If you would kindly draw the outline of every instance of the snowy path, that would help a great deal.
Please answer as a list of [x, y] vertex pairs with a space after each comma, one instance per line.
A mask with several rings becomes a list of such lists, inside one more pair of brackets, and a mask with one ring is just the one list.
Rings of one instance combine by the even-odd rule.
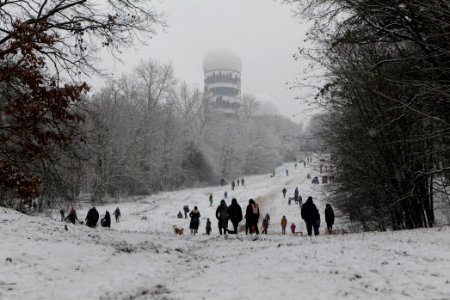
[[[286, 185], [290, 197], [297, 185], [303, 198], [312, 195], [322, 214], [324, 205], [321, 200], [320, 185], [312, 185], [305, 179], [308, 172], [314, 176], [317, 170], [301, 167], [289, 171], [290, 175], [271, 178], [267, 175], [246, 177], [246, 185], [228, 193], [237, 198], [244, 210], [249, 198], [258, 198], [263, 214], [268, 211], [272, 216], [269, 234], [255, 241], [244, 235], [238, 239], [232, 236], [227, 239], [218, 235], [215, 225], [215, 209], [225, 188], [219, 186], [158, 194], [134, 203], [120, 203], [125, 218], [119, 224], [113, 223], [112, 229], [91, 229], [78, 225], [69, 225], [66, 232], [61, 222], [43, 217], [30, 217], [0, 207], [0, 299], [261, 299], [389, 299], [450, 299], [450, 227], [411, 231], [321, 236], [312, 238], [280, 234], [279, 221], [283, 213], [302, 230], [305, 226], [300, 222], [298, 205], [287, 205], [287, 200], [282, 198], [281, 189]], [[188, 220], [176, 218], [176, 214], [185, 203], [199, 206], [202, 216], [201, 233], [208, 216], [213, 222], [213, 236], [197, 235], [174, 236], [172, 224], [188, 228]], [[106, 209], [113, 211], [115, 204], [97, 208], [102, 215]], [[214, 206], [209, 206], [208, 195], [211, 191], [214, 195]], [[277, 169], [277, 174], [284, 174], [285, 165]], [[79, 210], [79, 215], [84, 216], [88, 207]]]

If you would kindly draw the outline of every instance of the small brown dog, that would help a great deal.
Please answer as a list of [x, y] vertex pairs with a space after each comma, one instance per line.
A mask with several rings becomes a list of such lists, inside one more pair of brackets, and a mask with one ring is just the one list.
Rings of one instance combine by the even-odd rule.
[[184, 231], [184, 230], [183, 228], [179, 228], [175, 225], [173, 225], [174, 233], [177, 235], [183, 235]]

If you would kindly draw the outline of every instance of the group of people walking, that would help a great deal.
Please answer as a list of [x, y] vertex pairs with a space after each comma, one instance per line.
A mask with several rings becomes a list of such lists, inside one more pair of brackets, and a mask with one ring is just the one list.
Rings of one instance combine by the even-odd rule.
[[[96, 227], [100, 217], [98, 212], [96, 208], [92, 207], [88, 212], [85, 220], [85, 224], [89, 227], [93, 228]], [[64, 209], [60, 210], [61, 221], [65, 221], [74, 224], [78, 221], [79, 222], [75, 209], [72, 206], [69, 213], [66, 217]], [[110, 228], [111, 224], [111, 219], [109, 211], [106, 211], [104, 217], [100, 221], [101, 226], [104, 227]], [[120, 222], [119, 221], [121, 214], [119, 207], [117, 207], [113, 214], [115, 217], [116, 222]]]
[[[236, 198], [233, 198], [229, 207], [224, 199], [221, 200], [219, 205], [216, 210], [216, 218], [218, 222], [218, 230], [220, 235], [229, 234], [237, 234], [239, 230], [238, 226], [241, 221], [245, 219], [245, 233], [247, 233], [259, 235], [258, 223], [260, 218], [260, 210], [258, 204], [252, 199], [250, 199], [246, 208], [244, 216], [241, 206], [238, 203]], [[319, 230], [321, 221], [319, 212], [311, 196], [306, 201], [301, 207], [301, 217], [305, 222], [307, 233], [310, 237], [314, 231], [314, 235], [319, 235]], [[189, 213], [191, 234], [197, 234], [200, 223], [200, 213], [196, 205], [193, 210]], [[327, 226], [327, 233], [331, 234], [335, 216], [332, 208], [330, 204], [326, 204], [325, 213], [325, 219]], [[267, 212], [262, 222], [261, 234], [267, 234], [270, 222], [270, 216]], [[286, 216], [283, 216], [280, 223], [281, 224], [282, 234], [286, 234], [286, 228], [288, 224]], [[212, 230], [211, 225], [211, 220], [208, 218], [206, 222], [206, 234], [210, 235]], [[292, 233], [295, 234], [297, 226], [293, 222], [290, 227]], [[233, 229], [229, 229], [229, 223], [230, 221]], [[297, 188], [296, 193], [299, 198], [298, 189]]]

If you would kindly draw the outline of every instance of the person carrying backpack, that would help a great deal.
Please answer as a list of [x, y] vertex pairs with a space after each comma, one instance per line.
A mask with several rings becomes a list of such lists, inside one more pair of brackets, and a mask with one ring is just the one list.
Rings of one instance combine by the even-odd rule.
[[247, 226], [251, 235], [253, 233], [259, 234], [258, 226], [258, 222], [260, 214], [258, 204], [252, 199], [250, 199], [246, 211], [245, 217]]

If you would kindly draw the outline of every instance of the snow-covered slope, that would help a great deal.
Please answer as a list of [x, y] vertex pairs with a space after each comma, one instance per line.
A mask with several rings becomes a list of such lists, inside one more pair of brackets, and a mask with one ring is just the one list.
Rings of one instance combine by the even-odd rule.
[[[68, 224], [67, 232], [56, 213], [53, 218], [28, 216], [0, 207], [0, 299], [280, 299], [436, 299], [450, 299], [450, 229], [446, 227], [411, 231], [321, 236], [312, 238], [280, 234], [280, 219], [283, 214], [287, 216], [289, 224], [294, 221], [301, 231], [305, 230], [300, 218], [299, 207], [293, 204], [289, 206], [280, 192], [285, 185], [289, 196], [293, 197], [293, 189], [298, 185], [302, 198], [312, 195], [322, 215], [325, 203], [321, 202], [320, 185], [312, 185], [305, 177], [309, 173], [314, 176], [317, 171], [311, 166], [294, 169], [291, 164], [278, 168], [275, 178], [265, 175], [245, 178], [245, 187], [239, 186], [233, 191], [228, 187], [228, 202], [236, 196], [244, 211], [249, 198], [254, 198], [260, 203], [262, 215], [269, 211], [271, 218], [269, 234], [255, 241], [241, 233], [240, 238], [219, 236], [215, 222], [215, 209], [225, 190], [221, 186], [186, 190], [155, 195], [134, 203], [119, 203], [124, 218], [117, 224], [113, 221], [111, 229], [99, 228], [91, 229], [81, 225]], [[197, 205], [202, 216], [199, 234], [195, 236], [188, 235], [188, 220], [175, 218], [184, 205]], [[206, 217], [214, 221], [212, 236], [203, 235]], [[185, 228], [185, 236], [175, 236], [172, 228], [174, 224]], [[102, 216], [106, 210], [112, 212], [116, 205], [97, 207]], [[84, 217], [89, 207], [78, 208], [79, 217]], [[214, 194], [214, 205], [210, 208], [208, 198], [209, 192]], [[289, 168], [289, 177], [283, 172]]]

